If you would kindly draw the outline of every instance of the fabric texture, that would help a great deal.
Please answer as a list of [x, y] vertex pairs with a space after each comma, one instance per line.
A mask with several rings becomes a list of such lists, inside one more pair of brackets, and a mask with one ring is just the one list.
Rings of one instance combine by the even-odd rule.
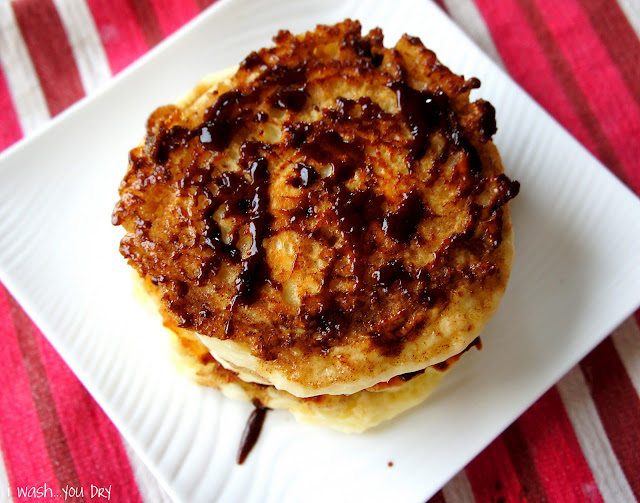
[[[431, 503], [502, 502], [627, 502], [640, 501], [640, 310], [622, 324], [432, 498]], [[436, 1], [520, 85], [633, 191], [640, 195], [640, 6], [635, 0], [440, 0]], [[4, 287], [0, 286], [0, 472], [0, 502], [30, 500], [16, 494], [18, 488], [47, 485], [53, 494], [63, 494], [63, 488], [86, 488], [74, 501], [92, 501], [87, 487], [110, 487], [111, 502], [169, 502], [168, 496], [60, 357]], [[209, 0], [0, 0], [0, 151], [29, 135], [74, 102], [90, 93], [211, 4]], [[39, 501], [60, 501], [47, 493]]]

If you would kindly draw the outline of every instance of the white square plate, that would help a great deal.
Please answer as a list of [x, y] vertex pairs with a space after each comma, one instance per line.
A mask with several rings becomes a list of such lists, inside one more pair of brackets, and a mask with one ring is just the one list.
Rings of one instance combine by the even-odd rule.
[[[436, 7], [427, 1], [393, 0], [386, 1], [326, 0], [319, 2], [259, 0], [223, 0], [115, 79], [104, 91], [72, 108], [38, 134], [10, 149], [0, 158], [0, 277], [177, 501], [308, 502], [343, 501], [424, 502], [640, 304], [640, 202], [498, 68]], [[472, 95], [490, 100], [497, 110], [499, 132], [495, 138], [508, 174], [522, 183], [521, 193], [512, 204], [517, 256], [510, 285], [500, 309], [484, 331], [484, 351], [467, 353], [428, 402], [385, 426], [357, 437], [299, 425], [285, 412], [270, 412], [258, 444], [243, 467], [235, 464], [235, 453], [251, 405], [224, 399], [214, 390], [197, 387], [175, 373], [155, 318], [144, 311], [132, 297], [130, 272], [117, 249], [122, 230], [111, 227], [110, 216], [129, 151], [142, 137], [147, 116], [158, 105], [173, 101], [209, 72], [230, 66], [269, 42], [281, 27], [298, 32], [347, 17], [361, 20], [365, 30], [380, 25], [390, 46], [405, 32], [416, 35], [457, 73], [479, 77], [484, 85]]]

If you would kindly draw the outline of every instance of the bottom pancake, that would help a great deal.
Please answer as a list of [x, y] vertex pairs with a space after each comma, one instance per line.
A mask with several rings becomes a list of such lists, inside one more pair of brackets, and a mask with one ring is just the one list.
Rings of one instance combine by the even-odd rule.
[[[387, 386], [383, 383], [350, 395], [320, 395], [301, 399], [274, 386], [242, 381], [237, 373], [225, 368], [213, 358], [206, 347], [199, 341], [194, 333], [173, 326], [167, 315], [162, 322], [171, 342], [175, 364], [179, 372], [199, 384], [220, 390], [226, 397], [253, 402], [259, 401], [262, 406], [274, 409], [284, 409], [290, 411], [299, 423], [330, 427], [339, 431], [359, 433], [391, 419], [421, 403], [435, 390], [447, 371], [430, 367], [421, 372], [393, 378]], [[148, 281], [143, 281], [135, 274], [135, 294], [139, 301], [147, 305], [149, 310], [157, 315], [160, 305], [154, 286]]]
[[199, 384], [216, 388], [230, 398], [251, 401], [259, 401], [264, 407], [289, 410], [300, 423], [330, 427], [339, 431], [360, 433], [383, 422], [391, 419], [422, 402], [434, 391], [444, 376], [443, 372], [430, 368], [404, 383], [382, 391], [372, 391], [364, 390], [351, 395], [322, 395], [306, 398], [298, 398], [273, 386], [244, 382], [234, 373], [226, 369], [212, 358], [200, 359], [192, 352], [191, 343], [196, 341], [189, 341], [186, 345], [184, 340], [172, 332], [178, 369]]

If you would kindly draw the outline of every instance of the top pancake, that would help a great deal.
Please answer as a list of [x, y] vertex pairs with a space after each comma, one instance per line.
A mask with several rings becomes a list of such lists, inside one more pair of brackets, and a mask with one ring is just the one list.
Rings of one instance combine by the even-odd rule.
[[480, 83], [453, 74], [416, 38], [404, 35], [392, 50], [384, 48], [379, 28], [362, 37], [359, 22], [348, 21], [297, 36], [283, 30], [274, 39], [276, 46], [250, 54], [232, 76], [209, 80], [176, 105], [161, 107], [150, 116], [144, 143], [131, 151], [129, 166], [112, 219], [127, 230], [119, 249], [133, 267], [158, 288], [164, 309], [179, 327], [196, 332], [218, 360], [248, 380], [273, 385], [298, 397], [354, 393], [400, 374], [417, 371], [461, 352], [472, 342], [496, 308], [507, 284], [513, 251], [507, 204], [519, 188], [503, 174], [500, 158], [490, 138], [495, 131], [495, 109], [482, 99], [470, 104], [469, 91]]

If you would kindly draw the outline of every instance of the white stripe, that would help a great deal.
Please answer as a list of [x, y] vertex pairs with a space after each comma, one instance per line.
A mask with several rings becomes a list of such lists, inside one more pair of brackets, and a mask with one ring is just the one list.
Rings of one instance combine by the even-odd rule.
[[637, 0], [618, 0], [621, 9], [622, 9], [631, 25], [640, 39], [640, 2]]
[[633, 493], [613, 451], [596, 409], [583, 374], [579, 367], [575, 367], [556, 385], [564, 404], [583, 453], [605, 503], [612, 503], [626, 501], [635, 501]]
[[9, 489], [9, 483], [8, 478], [4, 464], [2, 456], [2, 452], [0, 450], [0, 503], [11, 503], [12, 499], [10, 495]]
[[475, 498], [469, 481], [464, 470], [462, 470], [442, 488], [442, 490], [445, 500], [449, 503], [475, 503]]
[[28, 51], [19, 29], [12, 9], [9, 3], [0, 2], [0, 64], [8, 86], [21, 127], [25, 136], [32, 132], [48, 121], [50, 116], [44, 95]]
[[124, 438], [121, 438], [131, 465], [132, 469], [142, 500], [146, 503], [173, 503], [173, 501], [162, 488], [157, 480], [144, 463], [130, 446]]
[[59, 14], [71, 47], [85, 92], [89, 94], [110, 79], [111, 73], [107, 57], [92, 15], [85, 1], [53, 0]]
[[612, 334], [612, 340], [627, 373], [638, 395], [640, 395], [640, 330], [633, 316], [624, 321]]
[[489, 56], [500, 66], [504, 68], [504, 65], [494, 44], [488, 28], [484, 22], [483, 18], [473, 0], [443, 0], [450, 14], [453, 19], [483, 50]]

